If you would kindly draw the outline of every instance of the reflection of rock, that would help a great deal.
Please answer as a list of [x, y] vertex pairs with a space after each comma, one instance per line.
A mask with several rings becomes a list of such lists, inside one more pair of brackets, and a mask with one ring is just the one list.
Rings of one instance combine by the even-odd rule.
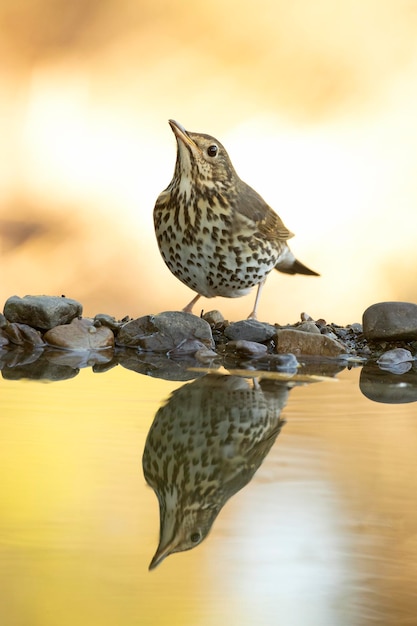
[[11, 362], [2, 366], [2, 375], [4, 379], [13, 380], [27, 379], [36, 380], [43, 380], [56, 381], [69, 379], [75, 377], [78, 373], [80, 369], [66, 364], [52, 363], [48, 360], [43, 352], [41, 354], [34, 352], [25, 359], [22, 354], [19, 361], [16, 365]]
[[417, 401], [417, 371], [413, 368], [406, 372], [395, 373], [391, 371], [383, 370], [375, 363], [368, 363], [362, 369], [359, 384], [361, 392], [372, 401], [384, 403], [407, 403]]
[[215, 519], [227, 500], [249, 482], [270, 450], [283, 424], [280, 415], [288, 397], [288, 388], [284, 385], [265, 381], [260, 385], [255, 381], [250, 383], [240, 377], [211, 374], [185, 385], [173, 393], [167, 403], [157, 413], [148, 435], [143, 456], [144, 477], [157, 494], [160, 510], [160, 536], [158, 548], [149, 567], [153, 569], [169, 554], [190, 549], [198, 545], [207, 535]]
[[190, 368], [202, 367], [203, 364], [193, 355], [184, 355], [181, 357], [170, 357], [163, 354], [143, 353], [139, 353], [128, 348], [118, 348], [116, 356], [117, 360], [121, 366], [138, 373], [157, 378], [175, 381], [188, 381], [200, 376], [194, 371], [190, 370]]
[[59, 381], [72, 378], [78, 374], [80, 368], [87, 367], [102, 368], [112, 361], [113, 351], [109, 350], [79, 352], [56, 350], [52, 348], [39, 349], [30, 351], [20, 348], [10, 351], [0, 353], [0, 367], [3, 378], [13, 380], [23, 379]]

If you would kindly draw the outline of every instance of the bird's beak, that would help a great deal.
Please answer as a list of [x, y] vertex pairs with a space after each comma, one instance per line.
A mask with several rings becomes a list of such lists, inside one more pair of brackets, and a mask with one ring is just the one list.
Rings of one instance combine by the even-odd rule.
[[159, 545], [157, 550], [155, 554], [150, 563], [149, 568], [150, 571], [154, 569], [168, 556], [173, 552], [176, 546], [176, 542], [171, 540], [168, 544], [164, 545]]
[[170, 126], [176, 137], [178, 142], [179, 140], [184, 144], [190, 148], [194, 153], [201, 153], [200, 149], [188, 134], [184, 127], [178, 122], [174, 120], [170, 119], [169, 122]]

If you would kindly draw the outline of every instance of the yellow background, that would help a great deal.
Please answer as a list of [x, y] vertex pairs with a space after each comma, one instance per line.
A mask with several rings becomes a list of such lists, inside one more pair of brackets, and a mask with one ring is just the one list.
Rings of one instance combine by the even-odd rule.
[[[360, 321], [363, 310], [372, 302], [391, 299], [416, 300], [417, 153], [417, 3], [409, 0], [314, 0], [213, 0], [209, 3], [190, 1], [136, 0], [31, 0], [0, 3], [0, 301], [13, 294], [62, 293], [82, 301], [86, 316], [100, 312], [135, 316], [183, 307], [193, 295], [170, 274], [159, 255], [153, 233], [152, 212], [157, 194], [168, 185], [174, 168], [175, 142], [166, 119], [177, 118], [187, 129], [212, 134], [224, 143], [240, 176], [261, 193], [296, 235], [291, 246], [300, 260], [323, 275], [318, 279], [272, 275], [264, 291], [258, 317], [270, 321], [295, 322], [301, 311], [339, 323]], [[243, 300], [201, 301], [205, 310], [218, 308], [234, 320], [248, 315], [253, 303], [251, 296]]]

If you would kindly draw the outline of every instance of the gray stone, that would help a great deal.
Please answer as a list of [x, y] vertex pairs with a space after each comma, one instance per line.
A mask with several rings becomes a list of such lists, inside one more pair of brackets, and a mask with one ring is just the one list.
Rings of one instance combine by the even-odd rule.
[[205, 347], [213, 349], [214, 345], [210, 326], [207, 321], [189, 313], [173, 311], [161, 313], [155, 316], [145, 316], [129, 322], [123, 326], [118, 335], [116, 341], [117, 345], [135, 347], [144, 351], [167, 354], [191, 354]]
[[278, 329], [276, 335], [276, 351], [279, 353], [291, 353], [297, 355], [308, 355], [334, 357], [339, 356], [347, 352], [346, 348], [339, 342], [325, 335], [321, 334], [309, 333], [297, 330], [289, 329]]
[[264, 345], [256, 342], [244, 340], [237, 340], [235, 341], [231, 341], [227, 344], [226, 349], [227, 352], [234, 352], [240, 355], [248, 356], [253, 357], [261, 357], [267, 353], [267, 347]]
[[239, 340], [243, 340], [257, 342], [262, 342], [267, 341], [273, 337], [276, 332], [276, 328], [269, 324], [260, 322], [257, 320], [251, 319], [247, 319], [230, 324], [225, 330], [224, 333], [227, 338], [234, 341]]
[[296, 330], [300, 330], [300, 331], [318, 334], [321, 332], [317, 325], [316, 325], [314, 321], [304, 321], [296, 327]]
[[353, 332], [358, 334], [363, 332], [363, 328], [362, 324], [358, 323], [353, 323], [347, 326], [353, 331]]
[[213, 310], [208, 312], [203, 315], [203, 319], [209, 323], [211, 327], [219, 325], [224, 323], [224, 318], [221, 312], [217, 310]]
[[400, 348], [394, 348], [396, 349], [389, 350], [384, 353], [378, 358], [377, 362], [380, 367], [394, 365], [401, 363], [408, 362], [414, 360], [412, 355], [410, 351], [406, 349]]
[[111, 348], [114, 346], [114, 336], [112, 332], [109, 328], [103, 326], [99, 327], [94, 326], [93, 321], [87, 318], [80, 319], [76, 318], [69, 324], [61, 325], [53, 328], [46, 332], [43, 339], [50, 345], [64, 349], [82, 351], [90, 351]]
[[39, 347], [45, 345], [40, 332], [26, 324], [20, 323], [8, 323], [1, 331], [2, 335], [7, 338], [10, 343], [16, 345], [27, 345], [35, 347]]
[[4, 308], [4, 315], [9, 322], [23, 323], [35, 328], [47, 330], [59, 325], [68, 323], [75, 318], [82, 314], [82, 305], [78, 302], [69, 298], [52, 296], [33, 296], [27, 295], [22, 298], [15, 296], [11, 296], [6, 302]]
[[126, 322], [117, 321], [113, 316], [106, 314], [100, 313], [95, 316], [93, 321], [95, 326], [105, 326], [109, 328], [114, 331], [118, 331], [124, 324]]
[[417, 338], [417, 304], [405, 302], [383, 302], [374, 304], [367, 308], [363, 314], [363, 331], [366, 338], [370, 340], [409, 340]]

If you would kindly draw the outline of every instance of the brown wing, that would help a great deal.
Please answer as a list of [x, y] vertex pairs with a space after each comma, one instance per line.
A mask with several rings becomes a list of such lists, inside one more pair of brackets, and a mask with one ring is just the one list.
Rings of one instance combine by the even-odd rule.
[[244, 182], [240, 180], [237, 186], [237, 195], [234, 207], [236, 211], [250, 220], [254, 222], [254, 228], [264, 235], [267, 239], [285, 241], [294, 236], [292, 232], [288, 230], [281, 219], [256, 191]]

